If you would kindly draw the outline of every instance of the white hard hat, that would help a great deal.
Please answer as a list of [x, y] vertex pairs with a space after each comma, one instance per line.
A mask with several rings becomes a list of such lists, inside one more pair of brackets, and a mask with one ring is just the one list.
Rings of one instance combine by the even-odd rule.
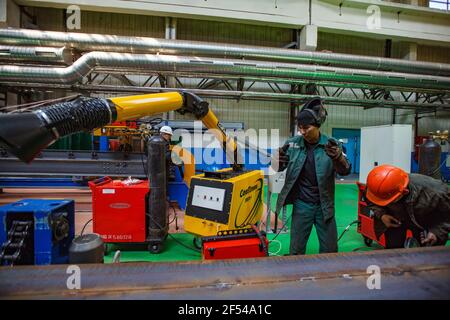
[[173, 132], [171, 127], [167, 126], [162, 126], [164, 127], [161, 127], [159, 132], [161, 133], [165, 133], [168, 134], [173, 135]]

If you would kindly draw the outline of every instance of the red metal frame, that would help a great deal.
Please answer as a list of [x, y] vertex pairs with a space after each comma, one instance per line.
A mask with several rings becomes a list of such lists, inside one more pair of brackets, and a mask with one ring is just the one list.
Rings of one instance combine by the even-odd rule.
[[[220, 237], [213, 240], [203, 241], [202, 256], [204, 260], [232, 259], [243, 258], [249, 258], [266, 257], [267, 253], [262, 246], [261, 240], [256, 234], [254, 237], [239, 239], [231, 239], [221, 240]], [[265, 248], [268, 248], [268, 239], [263, 235], [262, 238], [265, 243]]]

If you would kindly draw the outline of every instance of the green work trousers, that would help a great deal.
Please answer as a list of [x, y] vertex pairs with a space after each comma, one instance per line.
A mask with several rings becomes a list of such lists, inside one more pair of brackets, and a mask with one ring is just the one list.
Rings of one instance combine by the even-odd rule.
[[313, 204], [304, 202], [300, 200], [294, 200], [291, 226], [290, 249], [290, 254], [293, 255], [305, 254], [306, 250], [306, 247], [313, 225], [315, 226], [319, 241], [319, 253], [330, 253], [338, 251], [337, 242], [337, 230], [335, 218], [334, 216], [326, 221], [324, 220], [320, 204]]

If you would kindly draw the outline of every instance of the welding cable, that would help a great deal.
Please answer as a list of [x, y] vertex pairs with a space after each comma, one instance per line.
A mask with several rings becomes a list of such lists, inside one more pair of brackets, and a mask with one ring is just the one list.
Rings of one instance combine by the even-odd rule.
[[[194, 251], [198, 253], [202, 251], [188, 246], [184, 244], [169, 233], [168, 232], [168, 236], [169, 236], [176, 242], [180, 245], [190, 250]], [[147, 213], [146, 215], [162, 230], [163, 229], [160, 224], [156, 221], [155, 220], [151, 215]]]
[[[292, 216], [292, 215], [288, 217], [286, 221], [277, 233], [275, 237], [271, 240], [270, 239], [269, 243], [275, 240], [278, 236], [287, 226], [287, 225], [289, 222]], [[276, 219], [278, 219], [278, 215], [276, 213]]]
[[[167, 224], [170, 225], [177, 219], [177, 214], [175, 208], [171, 205], [170, 201], [167, 200], [168, 205], [169, 203], [169, 208], [171, 208], [173, 212], [174, 216], [172, 220]], [[178, 226], [176, 226], [176, 230], [178, 230]]]
[[120, 263], [121, 251], [119, 250], [117, 250], [114, 255], [112, 261], [112, 263]]
[[[260, 182], [260, 188], [258, 189], [258, 193], [249, 214], [247, 216], [243, 222], [239, 225], [237, 225], [237, 220], [240, 214], [236, 214], [235, 219], [235, 226], [238, 228], [242, 228], [246, 226], [251, 225], [251, 222], [257, 214], [262, 204], [262, 199], [263, 183], [262, 179], [258, 179], [258, 182]], [[241, 206], [243, 202], [242, 201], [238, 209], [238, 213], [240, 210]]]
[[[45, 100], [17, 105], [1, 107], [0, 109], [4, 112], [11, 113], [18, 113], [35, 109], [52, 104], [63, 101], [66, 102], [71, 101], [81, 96], [81, 94], [77, 94], [73, 95], [59, 98]], [[13, 111], [8, 111], [8, 110], [12, 110]]]
[[89, 223], [93, 221], [93, 219], [91, 219], [87, 221], [83, 227], [81, 232], [80, 235], [81, 236], [82, 236], [86, 227]]
[[277, 251], [275, 252], [269, 252], [269, 255], [272, 256], [277, 256], [279, 252], [280, 252], [282, 248], [282, 244], [281, 241], [277, 240], [273, 240], [269, 241], [269, 246], [271, 242], [275, 242], [279, 244], [279, 247]]
[[264, 236], [255, 224], [254, 224], [250, 226], [254, 231], [258, 237], [261, 243], [262, 248], [266, 256], [268, 256], [269, 255], [268, 248], [265, 241]]
[[358, 220], [354, 220], [356, 221], [351, 222], [343, 231], [339, 237], [337, 241], [338, 243], [340, 240], [343, 236], [349, 229], [353, 224], [358, 223]]

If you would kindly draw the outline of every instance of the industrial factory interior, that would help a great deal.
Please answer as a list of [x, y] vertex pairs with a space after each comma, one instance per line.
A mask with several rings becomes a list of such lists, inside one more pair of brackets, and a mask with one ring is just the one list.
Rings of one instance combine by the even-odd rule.
[[170, 313], [188, 318], [253, 316], [276, 317], [280, 311], [279, 300], [450, 300], [450, 0], [91, 0], [0, 0], [0, 300], [128, 300], [175, 301]]

